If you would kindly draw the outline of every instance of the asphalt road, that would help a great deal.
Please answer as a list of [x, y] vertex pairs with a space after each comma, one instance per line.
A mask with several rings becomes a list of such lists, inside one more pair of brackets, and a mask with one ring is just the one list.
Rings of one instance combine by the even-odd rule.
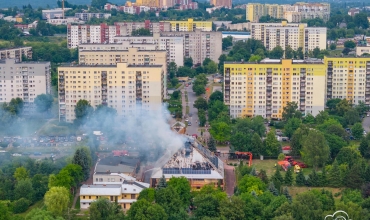
[[362, 123], [364, 129], [368, 134], [370, 131], [370, 117], [365, 117]]
[[[197, 98], [197, 97], [193, 91], [192, 86], [194, 85], [192, 84], [188, 87], [184, 87], [184, 91], [187, 91], [188, 97], [188, 101], [187, 105], [189, 106], [189, 122], [191, 122], [191, 126], [188, 126], [187, 129], [187, 134], [191, 135], [196, 134], [199, 136], [200, 134], [199, 130], [198, 132], [199, 127], [199, 123], [198, 125], [199, 120], [197, 112], [197, 109], [193, 106], [195, 101]], [[184, 106], [185, 109], [186, 107], [186, 105], [182, 105]]]

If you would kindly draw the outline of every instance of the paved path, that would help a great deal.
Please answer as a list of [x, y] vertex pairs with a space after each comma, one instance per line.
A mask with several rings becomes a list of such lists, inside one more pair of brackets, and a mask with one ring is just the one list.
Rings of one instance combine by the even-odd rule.
[[370, 117], [365, 117], [362, 123], [364, 129], [368, 134], [370, 131]]
[[230, 166], [225, 164], [224, 166], [225, 172], [226, 191], [226, 192], [228, 196], [232, 196], [234, 193], [234, 191], [236, 183], [236, 178], [234, 168], [235, 168], [234, 166]]

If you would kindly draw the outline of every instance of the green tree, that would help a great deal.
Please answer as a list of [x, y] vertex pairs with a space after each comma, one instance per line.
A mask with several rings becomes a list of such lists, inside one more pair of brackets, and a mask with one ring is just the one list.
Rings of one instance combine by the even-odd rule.
[[302, 118], [302, 114], [298, 109], [298, 104], [295, 102], [288, 102], [286, 106], [283, 108], [283, 112], [282, 114], [283, 120], [287, 121], [288, 120], [291, 118], [298, 118], [298, 119]]
[[331, 112], [332, 110], [332, 112], [336, 110], [336, 108], [337, 104], [342, 100], [338, 98], [334, 98], [336, 99], [330, 99], [326, 102], [326, 106], [328, 107]]
[[249, 175], [244, 175], [240, 181], [238, 181], [238, 187], [237, 187], [240, 194], [246, 193], [250, 193], [253, 191], [258, 195], [263, 194], [263, 193], [266, 189], [266, 185], [260, 178]]
[[220, 114], [225, 113], [228, 115], [229, 111], [228, 112], [228, 107], [221, 101], [217, 100], [209, 104], [208, 115], [208, 120], [210, 121], [214, 121], [218, 116], [219, 118]]
[[365, 13], [359, 13], [357, 14], [356, 14], [354, 18], [354, 23], [358, 26], [356, 27], [360, 27], [365, 30], [369, 28], [369, 22], [367, 17], [369, 16]]
[[164, 174], [160, 179], [156, 187], [157, 190], [162, 189], [167, 187], [166, 177], [165, 179]]
[[188, 206], [192, 197], [191, 194], [191, 187], [188, 180], [184, 177], [179, 177], [177, 178], [173, 177], [168, 181], [168, 185], [174, 187], [174, 188], [179, 195], [182, 202], [185, 206]]
[[47, 192], [46, 193], [44, 198], [44, 202], [47, 208], [47, 210], [57, 216], [62, 216], [65, 212], [67, 210], [70, 198], [69, 197], [70, 195], [67, 189], [63, 187], [53, 187]]
[[254, 133], [252, 137], [251, 143], [253, 148], [252, 149], [252, 153], [255, 155], [263, 155], [264, 151], [265, 153], [265, 148], [260, 136], [256, 133]]
[[258, 62], [262, 60], [262, 57], [258, 55], [252, 55], [249, 60], [249, 62]]
[[26, 215], [25, 220], [38, 220], [42, 219], [43, 220], [64, 220], [64, 218], [60, 217], [54, 217], [51, 212], [50, 212], [46, 210], [37, 208], [34, 208]]
[[349, 187], [347, 188], [360, 189], [364, 182], [364, 180], [362, 177], [361, 170], [362, 172], [361, 168], [357, 162], [356, 164], [352, 166], [347, 174], [344, 179], [344, 186]]
[[360, 121], [360, 117], [359, 113], [356, 109], [352, 108], [350, 108], [346, 113], [345, 111], [344, 117], [348, 124], [351, 125], [355, 124], [355, 123]]
[[279, 194], [279, 192], [276, 188], [273, 181], [271, 181], [268, 186], [268, 191], [270, 191], [274, 196], [278, 196]]
[[278, 166], [275, 171], [274, 175], [271, 177], [271, 181], [273, 182], [275, 186], [278, 190], [280, 192], [281, 187], [284, 182], [284, 178], [282, 176], [280, 171], [280, 167]]
[[195, 100], [194, 105], [194, 107], [198, 109], [198, 110], [200, 109], [207, 110], [208, 106], [207, 100], [203, 99], [205, 98], [199, 97]]
[[171, 219], [175, 218], [176, 215], [183, 210], [183, 205], [179, 195], [176, 191], [173, 186], [168, 186], [168, 187], [157, 190], [155, 199], [156, 203], [163, 207], [166, 213], [169, 217]]
[[281, 150], [280, 147], [280, 143], [276, 138], [275, 134], [275, 130], [273, 129], [271, 129], [267, 135], [267, 136], [264, 142], [265, 150], [267, 155], [269, 156], [278, 155]]
[[270, 50], [269, 57], [272, 59], [279, 59], [283, 58], [284, 52], [284, 51], [281, 46], [276, 46], [271, 52]]
[[193, 90], [197, 96], [204, 94], [205, 94], [206, 90], [205, 91], [205, 86], [203, 85], [196, 84], [198, 85], [193, 85]]
[[284, 127], [284, 134], [289, 138], [291, 138], [292, 137], [294, 132], [299, 128], [301, 124], [301, 120], [297, 118], [289, 118], [287, 122]]
[[16, 199], [24, 198], [31, 202], [34, 201], [34, 196], [35, 192], [30, 179], [25, 179], [18, 181], [14, 189], [15, 200]]
[[95, 220], [115, 219], [123, 219], [124, 215], [121, 209], [120, 205], [117, 204], [109, 201], [107, 198], [100, 198], [93, 202], [92, 202], [89, 208], [90, 215], [90, 219]]
[[294, 180], [293, 176], [293, 172], [292, 168], [289, 168], [286, 173], [284, 179], [284, 181], [285, 185], [290, 186], [293, 184], [293, 180]]
[[220, 204], [220, 211], [221, 217], [230, 220], [234, 220], [245, 219], [245, 215], [244, 208], [246, 205], [245, 200], [244, 202], [241, 198], [234, 196], [233, 195], [230, 199], [225, 201]]
[[290, 59], [295, 58], [294, 50], [289, 46], [286, 46], [285, 51], [285, 57], [286, 59]]
[[152, 35], [149, 29], [145, 28], [140, 28], [136, 30], [133, 30], [131, 34], [133, 36], [152, 36]]
[[342, 186], [341, 172], [340, 171], [339, 166], [337, 161], [335, 160], [333, 164], [331, 169], [328, 174], [328, 178], [329, 186], [338, 188], [338, 187]]
[[344, 116], [344, 115], [351, 107], [349, 102], [347, 101], [349, 100], [344, 99], [342, 100], [340, 100], [340, 102], [336, 104], [336, 108], [335, 106], [336, 111], [339, 116]]
[[314, 194], [313, 192], [309, 191], [307, 192], [301, 193], [297, 195], [297, 197], [293, 200], [292, 207], [294, 207], [292, 210], [292, 215], [294, 219], [300, 219], [304, 220], [315, 219], [321, 219], [323, 214], [323, 206], [321, 202], [317, 198]]
[[157, 204], [152, 204], [147, 201], [143, 199], [132, 204], [132, 205], [127, 213], [129, 219], [138, 219], [142, 220], [146, 219], [157, 220], [166, 220], [168, 219], [168, 215], [166, 214], [164, 208]]
[[102, 9], [107, 2], [107, 0], [92, 0], [91, 5], [91, 6], [96, 8], [98, 9]]
[[35, 191], [35, 201], [37, 201], [43, 198], [44, 196], [44, 195], [48, 189], [48, 177], [47, 175], [37, 174], [32, 177], [32, 185]]
[[340, 166], [342, 164], [346, 164], [350, 167], [351, 167], [357, 162], [361, 159], [361, 155], [359, 151], [357, 150], [357, 146], [352, 146], [348, 147], [343, 147], [339, 152], [336, 158], [336, 160]]
[[222, 142], [224, 142], [230, 139], [230, 135], [231, 131], [230, 125], [224, 122], [216, 122], [211, 124], [212, 125], [210, 131], [211, 135], [213, 136], [215, 140]]
[[309, 128], [305, 125], [301, 125], [294, 133], [291, 139], [291, 143], [292, 153], [294, 155], [300, 155], [301, 149], [302, 151], [303, 144], [309, 132]]
[[335, 50], [336, 49], [336, 45], [337, 44], [333, 43], [331, 44], [330, 45], [330, 50]]
[[222, 39], [222, 50], [226, 50], [228, 47], [232, 46], [232, 37], [230, 36], [227, 37]]
[[289, 191], [287, 187], [284, 187], [283, 192], [283, 194], [288, 200], [290, 204], [292, 201], [292, 197], [289, 193]]
[[74, 110], [75, 114], [77, 120], [83, 120], [88, 118], [91, 114], [93, 111], [93, 109], [90, 104], [87, 100], [82, 99], [78, 101]]
[[354, 41], [350, 40], [344, 42], [344, 47], [348, 48], [352, 48], [352, 49], [356, 47], [356, 43]]
[[156, 190], [153, 188], [147, 188], [143, 190], [142, 190], [139, 195], [138, 200], [140, 200], [144, 199], [149, 202], [151, 203], [154, 202], [155, 198]]
[[318, 57], [320, 53], [320, 48], [316, 47], [317, 48], [314, 48], [313, 52], [312, 50], [313, 56], [314, 58], [318, 58]]
[[205, 67], [206, 72], [209, 74], [217, 73], [218, 66], [217, 65], [214, 61], [212, 61], [208, 63]]
[[326, 142], [324, 135], [320, 132], [316, 130], [310, 130], [308, 133], [306, 140], [303, 142], [302, 155], [304, 161], [315, 169], [325, 164], [329, 157], [330, 151], [329, 147]]
[[223, 102], [223, 93], [219, 91], [216, 91], [212, 93], [209, 98], [209, 105], [211, 106], [215, 101], [219, 101]]
[[184, 58], [184, 65], [185, 67], [189, 67], [189, 68], [193, 67], [194, 63], [193, 65], [193, 60], [190, 56], [189, 58]]
[[202, 128], [205, 124], [206, 122], [206, 114], [204, 110], [201, 109], [199, 110], [198, 111], [199, 124]]
[[296, 179], [295, 181], [297, 186], [305, 186], [306, 184], [306, 179], [303, 173], [304, 172], [299, 172], [297, 175]]
[[316, 187], [320, 186], [320, 179], [317, 173], [316, 172], [314, 168], [312, 172], [312, 173], [309, 174], [307, 180], [307, 185], [309, 186]]
[[16, 169], [13, 176], [17, 181], [24, 180], [28, 178], [29, 177], [29, 173], [25, 167], [22, 166], [17, 168]]
[[22, 213], [26, 211], [27, 211], [28, 208], [31, 203], [30, 201], [24, 198], [21, 198], [17, 200], [12, 203], [13, 209], [13, 213]]
[[359, 145], [359, 150], [361, 154], [364, 158], [370, 158], [370, 153], [369, 140], [370, 136], [368, 133], [367, 136], [361, 140], [360, 147]]
[[17, 97], [18, 98], [12, 98], [8, 105], [8, 108], [10, 111], [16, 113], [14, 114], [18, 116], [22, 113], [24, 104], [23, 100], [21, 98]]
[[211, 152], [215, 152], [217, 151], [216, 144], [216, 143], [213, 137], [211, 135], [209, 139], [209, 140], [207, 144], [208, 144], [208, 148]]
[[89, 149], [85, 147], [81, 147], [76, 150], [72, 160], [72, 163], [78, 165], [82, 168], [83, 175], [83, 179], [86, 180], [89, 178], [90, 174], [90, 169], [92, 162], [91, 155]]
[[220, 213], [220, 201], [214, 195], [210, 194], [205, 194], [207, 195], [199, 195], [194, 197], [194, 204], [197, 208], [198, 209], [194, 210], [194, 214], [197, 219], [202, 219], [205, 217], [209, 217], [214, 218], [219, 217]]
[[52, 96], [49, 94], [40, 94], [35, 98], [34, 103], [36, 105], [37, 111], [41, 112], [41, 113], [49, 111], [49, 110], [52, 106], [54, 100]]
[[176, 76], [179, 77], [193, 77], [194, 73], [194, 72], [190, 67], [186, 66], [182, 66], [177, 69], [177, 73]]
[[352, 132], [353, 137], [357, 139], [361, 139], [363, 136], [364, 129], [363, 128], [361, 123], [358, 123], [354, 124], [354, 125], [351, 130]]

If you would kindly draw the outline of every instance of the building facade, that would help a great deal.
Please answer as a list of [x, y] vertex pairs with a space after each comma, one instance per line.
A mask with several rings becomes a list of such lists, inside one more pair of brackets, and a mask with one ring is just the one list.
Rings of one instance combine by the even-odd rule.
[[84, 21], [88, 21], [93, 18], [103, 19], [107, 19], [112, 16], [110, 15], [112, 14], [106, 13], [75, 13], [75, 17], [79, 19]]
[[[42, 19], [46, 20], [49, 19], [59, 18], [63, 18], [64, 15], [63, 10], [62, 8], [56, 8], [54, 9], [46, 10], [42, 10]], [[70, 10], [73, 8], [64, 8], [64, 12], [68, 10]]]
[[10, 102], [11, 99], [19, 97], [24, 101], [24, 114], [28, 114], [33, 112], [35, 108], [33, 104], [34, 100], [38, 95], [43, 94], [51, 94], [51, 73], [50, 62], [17, 62], [13, 59], [6, 59], [4, 60], [0, 60], [0, 74], [2, 75], [0, 81], [0, 102]]
[[210, 3], [212, 5], [216, 7], [222, 7], [231, 9], [232, 7], [232, 0], [211, 0]]
[[163, 50], [167, 51], [167, 65], [171, 62], [175, 62], [179, 66], [183, 66], [184, 56], [184, 49], [185, 47], [184, 42], [184, 38], [181, 36], [162, 36], [158, 33], [156, 33], [151, 36], [135, 36], [137, 37], [129, 36], [118, 36], [114, 37], [114, 43], [123, 45], [121, 47], [127, 47], [124, 45], [131, 45], [128, 47], [136, 47], [149, 50], [154, 47], [156, 51], [157, 50]]
[[16, 62], [21, 62], [22, 60], [22, 56], [26, 57], [28, 59], [32, 59], [32, 47], [18, 47], [20, 48], [16, 48], [2, 49], [0, 51], [0, 60], [5, 59], [15, 59]]
[[248, 3], [246, 7], [246, 20], [248, 20], [251, 22], [258, 22], [260, 17], [264, 16], [269, 15], [272, 17], [280, 19], [283, 18], [284, 14], [284, 9], [285, 5], [271, 4], [250, 3], [249, 3]]
[[300, 111], [306, 115], [309, 114], [316, 115], [325, 108], [325, 83], [326, 79], [324, 63], [320, 60], [276, 60], [266, 59], [258, 63], [245, 63], [225, 62], [224, 67], [225, 72], [224, 79], [224, 103], [229, 106], [231, 117], [240, 117], [244, 116], [251, 117], [259, 115], [265, 118], [270, 118], [281, 119], [283, 110], [288, 102], [296, 102]]
[[336, 98], [345, 99], [349, 100], [352, 104], [359, 104], [360, 101], [368, 105], [370, 104], [370, 58], [354, 57], [325, 57], [325, 67], [327, 72], [326, 99]]
[[135, 113], [138, 109], [145, 110], [157, 109], [161, 106], [166, 93], [166, 76], [161, 65], [130, 65], [126, 63], [118, 63], [115, 65], [68, 65], [58, 67], [59, 99], [59, 119], [62, 121], [72, 122], [75, 118], [74, 108], [80, 99], [85, 99], [94, 107], [101, 105], [106, 105], [116, 109], [118, 115], [123, 117]]
[[330, 16], [330, 4], [328, 3], [313, 3], [297, 2], [297, 3], [291, 6], [289, 5], [284, 7], [284, 19], [285, 19], [289, 22], [300, 22], [304, 19], [313, 19], [318, 18], [322, 19], [326, 22], [329, 20]]
[[194, 65], [199, 64], [203, 62], [205, 58], [209, 58], [218, 64], [218, 59], [222, 53], [222, 32], [204, 31], [197, 29], [195, 31], [187, 32], [162, 32], [160, 36], [173, 37], [182, 37], [184, 40], [184, 49], [183, 51], [185, 59], [191, 57], [193, 60]]
[[224, 80], [224, 103], [230, 107], [230, 116], [235, 117], [247, 116], [252, 117], [258, 115], [263, 117], [281, 119], [283, 110], [288, 102], [296, 102], [300, 111], [305, 115], [309, 114], [316, 115], [325, 108], [326, 101], [335, 98], [346, 99], [356, 105], [363, 101], [366, 105], [370, 105], [370, 58], [350, 57], [343, 57], [337, 58], [325, 57], [324, 60], [313, 59], [303, 60], [275, 60], [267, 59], [263, 60], [259, 63], [246, 63], [226, 62], [224, 66], [225, 71]]
[[170, 24], [170, 31], [177, 32], [184, 32], [195, 31], [195, 29], [198, 29], [204, 31], [212, 31], [212, 21], [194, 21], [193, 19], [189, 19], [186, 21], [168, 21]]
[[284, 50], [288, 46], [295, 50], [301, 47], [305, 51], [310, 51], [318, 47], [321, 50], [326, 48], [326, 44], [327, 28], [323, 27], [307, 27], [307, 24], [291, 23], [287, 23], [285, 20], [281, 23], [251, 23], [251, 37], [257, 40], [261, 40], [264, 45], [266, 49], [271, 50], [277, 46], [281, 46]]
[[137, 199], [141, 191], [147, 188], [149, 188], [149, 184], [141, 182], [135, 181], [126, 181], [120, 182], [112, 182], [112, 184], [104, 184], [82, 185], [80, 189], [80, 205], [81, 209], [88, 209], [93, 202], [99, 198], [106, 198], [112, 202], [117, 202], [117, 204], [121, 206], [122, 210], [125, 211], [129, 210], [132, 204], [137, 201]]

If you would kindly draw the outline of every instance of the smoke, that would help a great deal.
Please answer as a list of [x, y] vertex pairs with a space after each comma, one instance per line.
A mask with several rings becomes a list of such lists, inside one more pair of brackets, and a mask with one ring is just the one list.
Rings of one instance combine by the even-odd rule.
[[88, 119], [83, 127], [88, 132], [99, 129], [107, 139], [107, 145], [112, 145], [121, 146], [126, 150], [139, 152], [140, 159], [143, 161], [156, 161], [161, 157], [165, 155], [168, 159], [170, 157], [183, 146], [186, 140], [186, 137], [178, 134], [171, 130], [171, 126], [169, 123], [171, 119], [170, 113], [165, 106], [157, 106], [149, 110], [146, 110], [137, 105], [133, 113], [125, 117], [120, 117], [113, 113], [111, 108], [101, 108], [100, 111], [96, 111], [92, 117]]

